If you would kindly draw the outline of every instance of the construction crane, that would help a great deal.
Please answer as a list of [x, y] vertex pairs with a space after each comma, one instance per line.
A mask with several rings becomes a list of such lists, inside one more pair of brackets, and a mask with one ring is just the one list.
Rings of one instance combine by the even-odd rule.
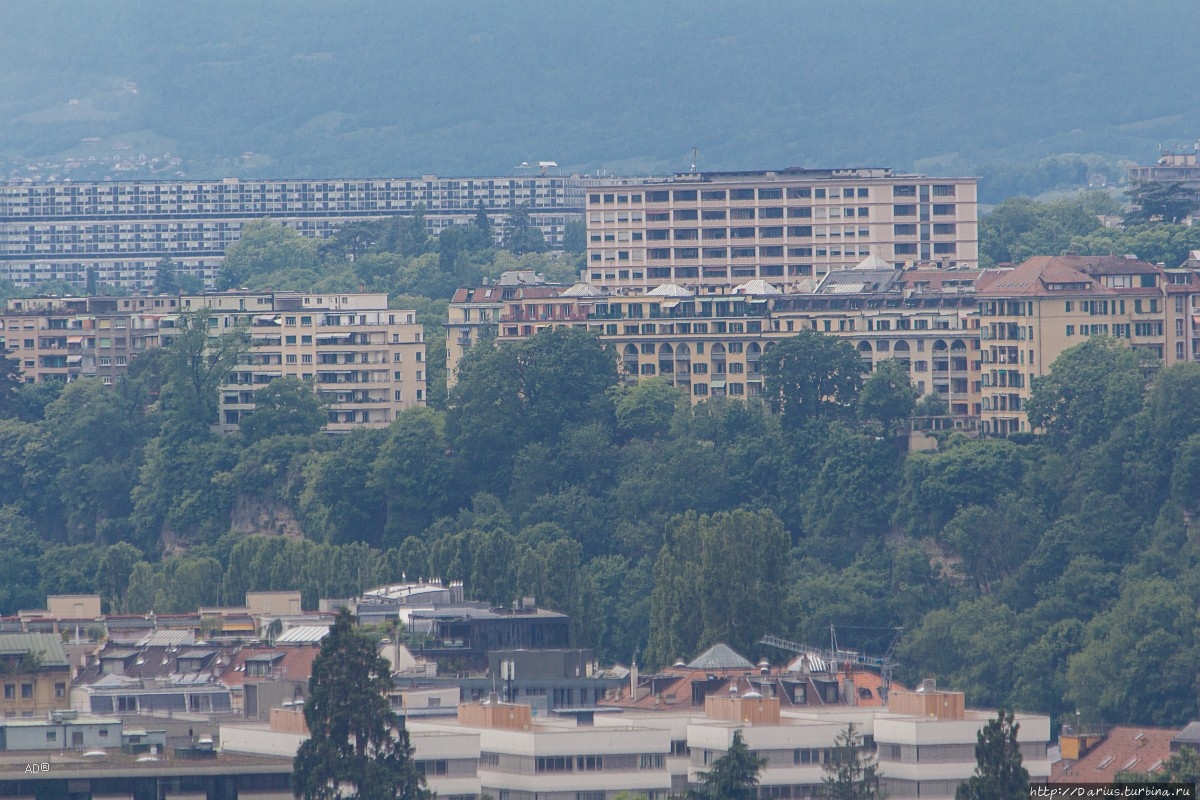
[[902, 627], [886, 628], [895, 632], [883, 656], [869, 656], [857, 651], [841, 649], [838, 645], [836, 628], [835, 624], [830, 624], [830, 648], [818, 648], [770, 635], [764, 636], [759, 643], [799, 655], [806, 655], [841, 664], [848, 663], [878, 671], [881, 678], [881, 698], [886, 702], [895, 663], [892, 658], [893, 651], [903, 631]]

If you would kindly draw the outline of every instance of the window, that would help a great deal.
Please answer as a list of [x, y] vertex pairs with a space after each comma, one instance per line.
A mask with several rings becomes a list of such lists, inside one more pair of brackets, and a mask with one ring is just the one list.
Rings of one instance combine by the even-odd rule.
[[66, 697], [66, 682], [55, 682], [55, 698], [62, 698]]
[[678, 209], [673, 212], [673, 219], [677, 221], [694, 220], [698, 219], [698, 213], [696, 209]]
[[812, 218], [812, 209], [807, 207], [801, 208], [788, 208], [787, 215], [790, 218]]
[[934, 235], [952, 235], [956, 234], [956, 223], [935, 223], [933, 226], [933, 231]]
[[21, 695], [22, 699], [32, 699], [34, 695], [34, 687], [32, 683], [23, 683], [21, 686]]
[[693, 189], [691, 190], [674, 190], [674, 200], [678, 202], [694, 202], [697, 198], [697, 191]]
[[727, 217], [727, 212], [723, 209], [706, 209], [702, 211], [701, 218], [704, 220], [725, 220]]
[[935, 197], [955, 197], [955, 186], [952, 184], [935, 184], [932, 188], [932, 195]]
[[652, 203], [657, 203], [668, 202], [670, 198], [669, 191], [664, 190], [646, 191], [646, 201]]
[[4, 698], [8, 700], [15, 699], [16, 695], [16, 688], [14, 684], [5, 684], [4, 689]]
[[57, 739], [57, 731], [46, 731], [45, 736], [46, 742], [55, 742]]
[[730, 193], [730, 200], [754, 200], [754, 189], [733, 189]]
[[535, 766], [536, 772], [564, 772], [571, 771], [573, 759], [569, 756], [556, 756], [554, 757], [537, 757], [535, 761]]
[[894, 231], [894, 235], [901, 236], [913, 236], [917, 235], [917, 228], [916, 224], [897, 224], [893, 226]]
[[760, 200], [773, 200], [782, 199], [782, 188], [764, 188], [758, 190], [758, 196]]
[[897, 185], [893, 187], [893, 197], [916, 197], [916, 185]]
[[933, 215], [938, 216], [955, 215], [955, 204], [934, 204], [932, 207], [932, 211]]
[[893, 205], [893, 215], [898, 217], [911, 216], [916, 216], [916, 205]]
[[701, 192], [701, 201], [717, 201], [726, 199], [726, 192], [723, 190], [706, 190]]

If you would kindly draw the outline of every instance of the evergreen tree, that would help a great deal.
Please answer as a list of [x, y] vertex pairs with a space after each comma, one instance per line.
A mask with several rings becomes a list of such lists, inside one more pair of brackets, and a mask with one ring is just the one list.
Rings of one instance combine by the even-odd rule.
[[165, 257], [157, 263], [152, 290], [154, 294], [178, 294], [181, 288], [176, 263], [169, 257]]
[[388, 704], [386, 693], [391, 687], [389, 663], [377, 654], [373, 641], [355, 629], [349, 611], [343, 610], [322, 642], [320, 653], [314, 661], [304, 714], [311, 736], [301, 746], [294, 761], [293, 792], [306, 800], [332, 800], [336, 798], [394, 798], [401, 800], [426, 800], [433, 795], [423, 787], [424, 777], [417, 771], [407, 733]]
[[712, 769], [702, 775], [700, 787], [689, 792], [689, 797], [695, 800], [753, 800], [756, 796], [756, 789], [759, 774], [766, 763], [766, 759], [755, 757], [744, 742], [741, 729], [734, 732], [733, 742], [726, 754], [713, 763]]
[[425, 218], [426, 208], [423, 203], [418, 203], [413, 208], [412, 215], [408, 217], [397, 217], [394, 232], [394, 240], [389, 249], [409, 257], [414, 257], [422, 255], [430, 251], [431, 243]]
[[996, 719], [989, 722], [977, 735], [976, 756], [977, 765], [975, 775], [957, 788], [955, 795], [955, 800], [1022, 800], [1028, 797], [1029, 787], [1029, 774], [1023, 766], [1017, 737], [1019, 725], [1014, 722], [1014, 714], [1001, 708]]
[[849, 723], [846, 729], [838, 734], [829, 758], [822, 767], [825, 773], [823, 780], [824, 796], [830, 800], [880, 800], [885, 796], [880, 787], [881, 778], [874, 755], [864, 744], [862, 737], [853, 723]]
[[469, 228], [468, 244], [471, 249], [476, 250], [486, 249], [494, 246], [494, 233], [492, 223], [481, 198], [477, 203], [475, 215]]
[[540, 228], [533, 224], [531, 217], [528, 202], [515, 207], [509, 214], [507, 226], [504, 237], [504, 248], [508, 250], [515, 255], [544, 252], [547, 248], [544, 236]]

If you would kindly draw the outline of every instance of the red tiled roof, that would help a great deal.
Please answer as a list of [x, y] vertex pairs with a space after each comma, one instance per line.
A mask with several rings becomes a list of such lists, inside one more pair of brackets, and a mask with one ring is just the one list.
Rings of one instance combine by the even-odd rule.
[[[715, 696], [727, 694], [732, 684], [740, 691], [758, 690], [757, 684], [767, 678], [776, 684], [776, 695], [780, 697], [782, 709], [826, 706], [812, 680], [813, 676], [789, 672], [784, 667], [775, 668], [766, 676], [754, 671], [747, 680], [745, 669], [726, 669], [704, 670], [675, 667], [652, 676], [642, 676], [647, 681], [653, 679], [656, 690], [634, 700], [630, 696], [628, 684], [622, 687], [615, 698], [601, 703], [623, 708], [662, 711], [690, 708], [703, 709], [703, 703], [693, 704], [693, 683], [708, 683], [710, 675], [717, 679], [706, 694]], [[868, 671], [857, 671], [848, 675], [842, 673], [825, 675], [830, 679], [841, 680], [849, 676], [854, 682], [857, 705], [861, 707], [882, 707], [884, 703], [880, 694], [882, 683], [880, 676]], [[806, 696], [811, 700], [805, 705], [793, 705], [786, 692], [779, 689], [778, 682], [784, 678], [803, 681], [807, 686]], [[640, 682], [640, 688], [646, 689], [645, 682]]]
[[1053, 783], [1079, 782], [1094, 783], [1111, 783], [1118, 772], [1129, 771], [1145, 773], [1153, 770], [1170, 756], [1170, 742], [1179, 729], [1170, 729], [1122, 726], [1118, 726], [1110, 729], [1105, 739], [1075, 761], [1061, 760], [1052, 764], [1049, 781]]
[[[1146, 262], [1120, 256], [1091, 256], [1064, 255], [1060, 256], [1033, 256], [1012, 270], [988, 271], [977, 280], [977, 292], [982, 297], [1037, 296], [1050, 292], [1050, 284], [1080, 284], [1080, 292], [1106, 295], [1117, 294], [1117, 290], [1107, 288], [1095, 277], [1106, 275], [1137, 275], [1159, 273], [1158, 268]], [[1119, 292], [1136, 294], [1143, 291], [1160, 292], [1157, 288], [1130, 287]]]
[[273, 668], [273, 676], [290, 680], [307, 681], [312, 674], [312, 662], [321, 650], [315, 647], [279, 647], [275, 648], [264, 646], [262, 647], [244, 647], [232, 658], [220, 677], [220, 682], [230, 687], [243, 685], [247, 678], [244, 665], [248, 658], [269, 654], [278, 654], [283, 657]]

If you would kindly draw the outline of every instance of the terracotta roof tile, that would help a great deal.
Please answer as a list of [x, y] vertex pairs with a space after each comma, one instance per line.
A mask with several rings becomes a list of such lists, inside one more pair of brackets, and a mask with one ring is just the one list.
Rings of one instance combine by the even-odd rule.
[[1118, 726], [1110, 729], [1105, 739], [1075, 761], [1061, 760], [1052, 764], [1049, 781], [1053, 783], [1079, 782], [1096, 783], [1110, 783], [1119, 771], [1149, 772], [1170, 757], [1171, 738], [1177, 733], [1177, 729]]

